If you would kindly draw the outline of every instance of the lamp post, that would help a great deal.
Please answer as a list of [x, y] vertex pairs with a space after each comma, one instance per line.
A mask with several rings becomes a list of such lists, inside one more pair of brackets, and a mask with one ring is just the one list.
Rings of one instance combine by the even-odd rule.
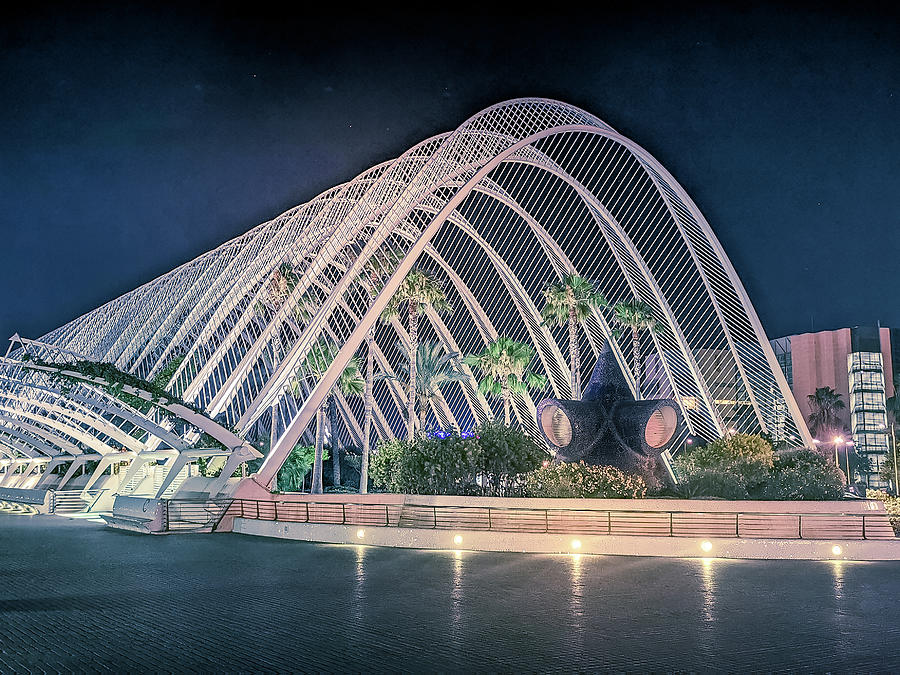
[[898, 482], [897, 446], [897, 442], [895, 432], [895, 426], [893, 420], [891, 423], [891, 432], [893, 451], [893, 465], [895, 481], [894, 482], [894, 488], [895, 496], [900, 494], [900, 482]]
[[[844, 440], [842, 436], [836, 436], [833, 438], [833, 442], [835, 454], [835, 464], [837, 468], [840, 468], [839, 461], [838, 447], [844, 443]], [[849, 485], [849, 461], [848, 466], [847, 479]]]
[[838, 444], [842, 442], [843, 438], [839, 436], [835, 436], [833, 439], [834, 454], [835, 458], [835, 463], [836, 467], [840, 468], [839, 465], [838, 448]]
[[849, 458], [849, 453], [854, 445], [854, 442], [851, 440], [847, 440], [845, 447], [845, 459], [847, 470], [847, 475], [848, 485], [852, 485], [852, 478], [850, 469]]

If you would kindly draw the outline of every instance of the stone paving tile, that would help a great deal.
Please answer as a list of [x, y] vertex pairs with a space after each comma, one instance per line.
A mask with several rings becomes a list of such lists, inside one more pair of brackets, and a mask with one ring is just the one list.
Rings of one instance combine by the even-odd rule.
[[648, 671], [900, 671], [898, 655], [900, 564], [779, 561], [734, 561], [436, 552], [321, 545], [222, 534], [151, 537], [109, 530], [95, 523], [46, 516], [26, 517], [0, 516], [0, 672], [109, 672], [462, 671], [497, 672]]

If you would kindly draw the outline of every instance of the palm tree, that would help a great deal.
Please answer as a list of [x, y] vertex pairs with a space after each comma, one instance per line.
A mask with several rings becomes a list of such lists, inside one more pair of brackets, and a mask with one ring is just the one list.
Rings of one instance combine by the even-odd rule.
[[282, 492], [297, 491], [303, 487], [306, 475], [314, 462], [315, 448], [298, 443], [294, 447], [277, 475], [278, 487]]
[[[364, 397], [363, 447], [360, 468], [360, 478], [359, 493], [367, 494], [369, 456], [371, 449], [371, 439], [373, 400], [374, 366], [375, 326], [373, 326], [366, 334], [366, 365]], [[372, 300], [376, 298], [384, 283], [393, 273], [403, 256], [397, 248], [389, 245], [382, 248], [367, 261], [363, 273], [360, 277], [360, 284]], [[364, 249], [365, 242], [356, 242], [353, 247], [357, 255]]]
[[[460, 355], [456, 353], [446, 353], [441, 345], [429, 342], [423, 342], [418, 345], [415, 369], [416, 377], [415, 388], [418, 406], [418, 421], [420, 430], [424, 430], [426, 421], [427, 412], [431, 404], [438, 396], [442, 387], [452, 382], [462, 381], [468, 379], [468, 375], [457, 368], [455, 364]], [[409, 382], [411, 366], [408, 361], [400, 365], [398, 369], [405, 377], [400, 378], [394, 375], [383, 374], [379, 379]], [[396, 344], [401, 351], [407, 352], [400, 341]]]
[[641, 398], [641, 378], [642, 374], [641, 349], [641, 331], [646, 330], [654, 334], [658, 329], [658, 324], [650, 305], [636, 299], [629, 301], [620, 301], [613, 306], [613, 321], [625, 330], [629, 330], [631, 334], [634, 366], [635, 387], [637, 398]]
[[843, 430], [843, 424], [840, 419], [839, 411], [844, 410], [846, 406], [840, 394], [830, 387], [818, 387], [814, 394], [808, 395], [808, 400], [811, 412], [808, 418], [808, 422], [810, 429], [814, 435], [825, 434], [829, 438]]
[[[301, 371], [306, 373], [307, 378], [314, 378], [317, 382], [321, 379], [336, 357], [338, 350], [332, 343], [320, 341], [311, 348], [301, 367]], [[315, 455], [311, 493], [322, 493], [322, 469], [324, 446], [325, 418], [333, 395], [334, 388], [324, 399], [316, 414], [316, 432]], [[346, 395], [357, 395], [363, 392], [364, 382], [359, 372], [359, 362], [357, 357], [353, 357], [342, 372], [335, 386]], [[304, 380], [298, 376], [292, 382], [292, 390], [296, 397], [301, 397]], [[334, 459], [332, 464], [337, 465], [339, 461], [336, 443], [337, 429], [333, 424], [331, 430]], [[334, 473], [339, 485], [340, 470], [337, 466]]]
[[480, 354], [467, 356], [463, 361], [471, 367], [476, 367], [485, 375], [479, 383], [479, 390], [483, 393], [502, 397], [506, 425], [510, 426], [510, 405], [512, 393], [524, 393], [528, 388], [541, 389], [546, 385], [546, 378], [541, 375], [525, 372], [536, 351], [529, 345], [517, 341], [502, 335], [489, 344]]
[[[839, 393], [829, 386], [817, 388], [814, 394], [807, 396], [811, 411], [807, 421], [814, 436], [823, 435], [826, 443], [832, 439], [843, 435], [845, 430], [838, 411], [844, 410], [846, 406]], [[838, 442], [834, 440], [835, 465], [840, 467], [838, 455]]]
[[[338, 427], [337, 400], [334, 391], [329, 397], [329, 426], [331, 438], [333, 474], [333, 483], [336, 487], [341, 484], [341, 478], [340, 459], [342, 450], [339, 436]], [[338, 380], [336, 389], [345, 396], [358, 396], [364, 394], [365, 382], [359, 370], [359, 358], [354, 356], [348, 363], [347, 367], [342, 372]]]
[[415, 433], [416, 411], [416, 365], [418, 349], [418, 320], [422, 308], [430, 306], [437, 311], [453, 311], [447, 300], [441, 282], [426, 272], [418, 269], [410, 272], [390, 300], [382, 314], [382, 319], [388, 321], [397, 316], [403, 303], [407, 303], [407, 310], [409, 325], [409, 342], [408, 361], [410, 368], [408, 386], [407, 415], [407, 438], [412, 441]]
[[592, 309], [605, 306], [606, 302], [604, 297], [595, 287], [593, 283], [571, 272], [558, 282], [549, 284], [543, 293], [545, 301], [545, 305], [542, 311], [542, 317], [549, 325], [558, 326], [568, 323], [571, 384], [572, 397], [577, 400], [581, 398], [580, 351], [577, 332], [578, 325], [583, 324], [590, 315]]

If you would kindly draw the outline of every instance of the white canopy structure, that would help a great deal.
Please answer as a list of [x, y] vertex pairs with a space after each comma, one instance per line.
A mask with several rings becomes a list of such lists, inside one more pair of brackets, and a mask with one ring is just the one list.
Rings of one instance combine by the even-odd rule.
[[[532, 370], [547, 377], [547, 389], [515, 396], [513, 421], [536, 436], [535, 403], [545, 396], [571, 397], [567, 332], [541, 322], [542, 288], [572, 271], [595, 282], [610, 303], [638, 298], [652, 308], [659, 330], [646, 338], [640, 397], [668, 396], [679, 402], [690, 433], [711, 439], [736, 429], [809, 443], [811, 439], [744, 288], [706, 220], [679, 184], [648, 152], [594, 116], [565, 103], [542, 99], [520, 99], [500, 103], [477, 114], [453, 131], [432, 138], [158, 278], [33, 341], [17, 339], [0, 368], [0, 450], [11, 466], [38, 466], [35, 460], [157, 453], [166, 448], [181, 456], [198, 438], [194, 425], [181, 429], [157, 409], [142, 414], [89, 382], [64, 389], [46, 373], [21, 364], [26, 352], [54, 364], [79, 359], [106, 362], [148, 381], [178, 363], [167, 390], [246, 439], [271, 438], [271, 447], [256, 480], [269, 485], [351, 357], [365, 353], [367, 333], [374, 330], [373, 353], [377, 370], [392, 374], [405, 358], [396, 344], [409, 340], [402, 317], [384, 325], [378, 318], [407, 273], [419, 267], [441, 279], [454, 312], [441, 315], [428, 311], [420, 325], [420, 337], [461, 355], [478, 352], [501, 334], [536, 347]], [[464, 430], [501, 414], [500, 404], [481, 395], [473, 377], [447, 385], [427, 410], [427, 425]], [[579, 336], [585, 380], [602, 345], [608, 341], [634, 390], [629, 338], [613, 335], [610, 309], [596, 309]], [[404, 434], [406, 401], [404, 388], [384, 379], [374, 385], [373, 430], [377, 440]], [[338, 395], [339, 432], [345, 441], [361, 446], [363, 400]], [[324, 341], [334, 346], [338, 355], [322, 378], [305, 370], [309, 349]], [[229, 471], [253, 455], [239, 441], [227, 447]]]

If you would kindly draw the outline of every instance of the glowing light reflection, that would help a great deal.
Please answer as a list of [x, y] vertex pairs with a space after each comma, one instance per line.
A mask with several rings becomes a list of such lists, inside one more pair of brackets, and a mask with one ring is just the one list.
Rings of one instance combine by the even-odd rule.
[[715, 619], [715, 584], [714, 561], [709, 558], [702, 558], [702, 565], [701, 574], [703, 585], [703, 617], [705, 622], [709, 623], [713, 623]]
[[367, 548], [361, 545], [355, 547], [356, 551], [354, 586], [353, 616], [358, 621], [362, 619], [363, 609], [365, 602], [365, 591], [366, 573], [365, 560]]
[[843, 602], [844, 596], [844, 562], [840, 560], [828, 561], [832, 566], [834, 577], [833, 586], [834, 596], [839, 605]]
[[451, 594], [451, 630], [454, 635], [459, 635], [462, 627], [462, 619], [461, 615], [463, 600], [463, 594], [461, 585], [463, 569], [463, 561], [461, 551], [455, 550], [452, 565], [452, 577], [453, 575]]
[[574, 632], [579, 648], [584, 645], [585, 630], [584, 605], [583, 561], [581, 554], [574, 554], [567, 556], [570, 562], [571, 588], [570, 610], [572, 615]]

